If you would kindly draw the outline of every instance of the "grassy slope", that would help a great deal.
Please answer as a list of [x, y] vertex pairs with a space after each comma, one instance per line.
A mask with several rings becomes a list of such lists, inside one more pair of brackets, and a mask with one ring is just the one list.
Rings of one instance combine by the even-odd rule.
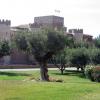
[[[55, 71], [50, 71], [50, 76], [56, 78], [65, 80], [64, 81], [63, 83], [51, 82], [34, 82], [29, 80], [25, 81], [22, 80], [31, 77], [29, 74], [33, 74], [31, 75], [35, 77], [37, 76], [39, 77], [39, 76], [38, 72], [34, 71], [36, 72], [29, 71], [31, 72], [25, 72], [27, 74], [22, 74], [23, 72], [17, 72], [17, 74], [16, 76], [16, 72], [14, 72], [9, 75], [9, 73], [1, 75], [0, 78], [0, 100], [100, 100], [100, 84], [98, 83], [93, 83], [83, 77], [82, 76], [80, 73], [70, 72], [66, 72], [66, 74], [64, 75], [59, 75], [59, 72]], [[5, 77], [5, 78], [3, 77], [4, 75]], [[11, 75], [12, 74], [14, 75]]]

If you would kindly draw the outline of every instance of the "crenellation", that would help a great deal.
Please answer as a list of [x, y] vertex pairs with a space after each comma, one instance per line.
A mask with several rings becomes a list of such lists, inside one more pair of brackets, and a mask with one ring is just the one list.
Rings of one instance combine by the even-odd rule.
[[69, 29], [69, 33], [83, 33], [83, 29]]
[[0, 24], [4, 24], [10, 26], [11, 25], [11, 21], [10, 20], [6, 20], [2, 19], [1, 21], [0, 19]]

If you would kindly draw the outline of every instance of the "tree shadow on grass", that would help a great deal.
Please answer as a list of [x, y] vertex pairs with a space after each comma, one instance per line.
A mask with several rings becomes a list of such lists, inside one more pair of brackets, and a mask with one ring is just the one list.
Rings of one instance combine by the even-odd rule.
[[31, 76], [31, 74], [22, 73], [10, 72], [0, 72], [0, 75], [4, 75], [11, 76]]
[[[85, 74], [84, 76], [83, 72], [74, 70], [65, 70], [63, 74], [63, 75], [72, 76], [77, 76], [81, 78], [85, 78]], [[61, 75], [60, 71], [58, 74], [58, 72], [56, 73], [51, 73], [57, 75]]]

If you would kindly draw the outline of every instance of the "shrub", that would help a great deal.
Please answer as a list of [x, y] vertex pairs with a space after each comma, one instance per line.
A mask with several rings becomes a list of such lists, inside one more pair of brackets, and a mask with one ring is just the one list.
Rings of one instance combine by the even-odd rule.
[[92, 81], [100, 82], [100, 66], [94, 66], [96, 67], [92, 66], [87, 66], [85, 69], [85, 73], [86, 77], [90, 79]]
[[91, 48], [87, 50], [87, 53], [89, 57], [89, 61], [90, 59], [89, 63], [96, 65], [100, 64], [100, 59], [99, 61], [100, 57], [100, 49], [94, 48], [91, 49]]
[[70, 60], [71, 64], [77, 66], [77, 68], [81, 68], [82, 71], [84, 71], [84, 69], [88, 62], [88, 58], [89, 59], [87, 54], [86, 53], [86, 49], [84, 48], [76, 48], [78, 49], [74, 49], [72, 52], [71, 59]]
[[95, 65], [100, 64], [100, 50], [99, 50], [95, 52], [93, 57], [92, 60], [92, 61]]
[[91, 66], [89, 65], [85, 67], [85, 73], [84, 71], [86, 78], [87, 78], [92, 80], [93, 82], [93, 80], [91, 76], [92, 68], [95, 66]]

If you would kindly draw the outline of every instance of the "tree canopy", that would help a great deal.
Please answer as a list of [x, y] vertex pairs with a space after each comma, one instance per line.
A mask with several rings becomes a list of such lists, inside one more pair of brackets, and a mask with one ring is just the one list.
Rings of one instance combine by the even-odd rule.
[[23, 34], [20, 35], [19, 33], [15, 38], [15, 41], [17, 45], [17, 47], [21, 49], [22, 50], [27, 51], [34, 55], [35, 58], [39, 63], [41, 70], [41, 78], [42, 80], [46, 80], [48, 81], [49, 79], [47, 67], [47, 62], [52, 56], [56, 54], [60, 51], [64, 49], [66, 45], [66, 37], [63, 32], [53, 31], [47, 30], [43, 30], [39, 32], [38, 32]]
[[10, 46], [8, 41], [0, 41], [0, 57], [2, 57], [10, 54]]

